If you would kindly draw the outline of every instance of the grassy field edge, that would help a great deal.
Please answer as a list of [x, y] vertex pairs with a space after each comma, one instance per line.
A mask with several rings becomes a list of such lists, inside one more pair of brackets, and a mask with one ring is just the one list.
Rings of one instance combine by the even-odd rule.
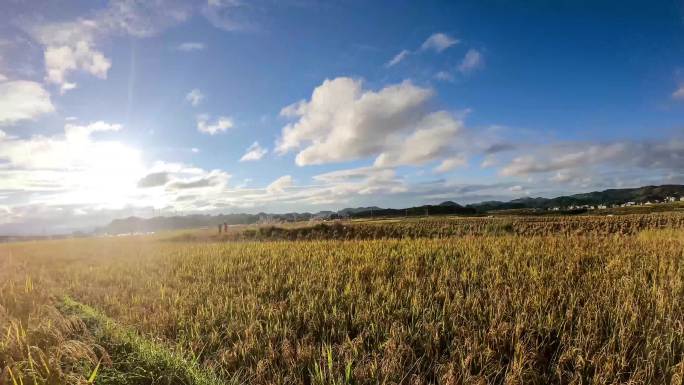
[[213, 371], [200, 367], [197, 363], [188, 360], [159, 343], [150, 340], [140, 335], [133, 330], [119, 324], [95, 308], [79, 302], [68, 296], [64, 296], [59, 306], [62, 312], [80, 317], [107, 349], [112, 359], [112, 367], [103, 369], [96, 383], [124, 383], [131, 384], [158, 383], [192, 385], [206, 385], [235, 384], [239, 383], [235, 378], [228, 381], [221, 380]]

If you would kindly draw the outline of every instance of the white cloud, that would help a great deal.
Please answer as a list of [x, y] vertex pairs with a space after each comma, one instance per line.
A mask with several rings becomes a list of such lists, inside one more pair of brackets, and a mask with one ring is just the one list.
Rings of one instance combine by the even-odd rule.
[[202, 114], [197, 116], [197, 131], [208, 134], [213, 135], [224, 132], [233, 127], [233, 122], [231, 118], [223, 116], [219, 117], [214, 123], [210, 123], [209, 119], [210, 117], [206, 114]]
[[0, 73], [0, 82], [4, 82], [5, 81], [9, 79], [4, 75]]
[[416, 124], [416, 128], [414, 132], [402, 140], [400, 144], [387, 147], [375, 160], [375, 165], [385, 167], [401, 165], [421, 165], [439, 158], [450, 150], [457, 135], [462, 128], [461, 122], [454, 119], [452, 115], [444, 111], [439, 111], [424, 116]]
[[94, 203], [108, 205], [119, 205], [127, 203], [122, 200], [135, 188], [135, 184], [144, 170], [140, 152], [118, 141], [93, 138], [94, 132], [117, 131], [123, 128], [119, 125], [102, 122], [97, 122], [87, 125], [65, 125], [64, 134], [47, 137], [38, 135], [28, 138], [10, 138], [0, 141], [0, 157], [8, 161], [0, 171], [4, 189], [22, 194], [29, 192], [35, 192], [33, 199], [48, 204], [81, 204]]
[[435, 74], [435, 78], [439, 80], [446, 81], [448, 81], [449, 82], [454, 80], [454, 76], [450, 73], [446, 71], [439, 71], [439, 72]]
[[179, 44], [176, 48], [177, 50], [185, 52], [189, 52], [198, 51], [206, 49], [206, 44], [198, 42], [186, 42]]
[[612, 170], [671, 170], [675, 171], [684, 168], [684, 140], [672, 138], [668, 140], [654, 141], [629, 141], [605, 143], [558, 143], [532, 149], [526, 148], [524, 154], [514, 156], [499, 172], [502, 176], [525, 176], [535, 174], [556, 173], [556, 180], [560, 181], [569, 175], [608, 168]]
[[286, 175], [280, 177], [266, 187], [267, 192], [272, 194], [281, 193], [285, 192], [285, 190], [293, 185], [293, 179], [291, 175]]
[[126, 34], [138, 37], [149, 37], [167, 27], [187, 19], [190, 14], [191, 7], [180, 0], [111, 0], [107, 7], [94, 13], [88, 18], [80, 18], [74, 21], [47, 23], [43, 22], [26, 27], [29, 34], [38, 42], [44, 46], [44, 57], [46, 74], [45, 81], [60, 86], [61, 93], [76, 88], [77, 84], [68, 80], [68, 76], [75, 71], [82, 71], [102, 79], [106, 78], [112, 63], [97, 46], [97, 42], [107, 35]]
[[441, 52], [454, 45], [459, 43], [459, 40], [452, 37], [446, 34], [442, 33], [435, 33], [425, 40], [421, 46], [421, 50], [432, 50], [436, 52]]
[[201, 11], [205, 18], [215, 27], [227, 31], [252, 30], [256, 28], [253, 19], [253, 10], [261, 8], [263, 5], [253, 0], [248, 2], [237, 0], [207, 0], [206, 5], [202, 7]]
[[180, 178], [176, 178], [170, 182], [167, 186], [169, 190], [183, 190], [194, 189], [217, 188], [221, 189], [226, 186], [231, 175], [224, 172], [224, 171], [216, 169], [202, 175], [184, 179]]
[[186, 101], [190, 102], [192, 106], [197, 106], [205, 99], [205, 95], [198, 89], [196, 88], [192, 90], [186, 95]]
[[76, 141], [89, 139], [93, 133], [100, 132], [105, 132], [109, 131], [114, 132], [122, 130], [122, 125], [118, 124], [112, 124], [101, 121], [98, 121], [85, 126], [72, 124], [65, 124], [65, 134], [66, 138], [72, 141]]
[[246, 153], [240, 158], [240, 162], [260, 160], [268, 151], [267, 149], [260, 146], [258, 142], [255, 141], [251, 146], [247, 148]]
[[[409, 81], [385, 87], [378, 91], [364, 90], [360, 80], [342, 77], [326, 81], [315, 89], [309, 101], [301, 101], [282, 109], [281, 116], [299, 119], [285, 126], [277, 143], [276, 151], [281, 154], [297, 150], [296, 162], [299, 166], [346, 161], [377, 156], [376, 165], [421, 164], [441, 154], [447, 144], [452, 142], [461, 124], [445, 111], [429, 112], [428, 101], [433, 95], [433, 90], [416, 86]], [[407, 148], [406, 141], [424, 148]], [[432, 139], [430, 135], [436, 135], [441, 144]]]
[[107, 73], [111, 65], [111, 61], [100, 51], [94, 48], [94, 41], [100, 27], [97, 21], [82, 19], [74, 22], [50, 23], [41, 25], [30, 30], [34, 39], [45, 46], [44, 58], [46, 73], [45, 80], [50, 83], [59, 85], [62, 92], [75, 88], [76, 84], [67, 80], [68, 73], [78, 70], [86, 72], [103, 79], [107, 77]]
[[147, 188], [163, 186], [169, 181], [169, 176], [168, 172], [154, 172], [144, 176], [144, 177], [139, 180], [137, 186], [140, 188]]
[[314, 200], [320, 202], [331, 202], [348, 199], [356, 195], [385, 194], [395, 194], [407, 192], [408, 188], [407, 184], [401, 179], [397, 177], [396, 172], [392, 169], [380, 167], [360, 167], [360, 168], [340, 170], [317, 175], [312, 178], [317, 181], [325, 183], [323, 187], [318, 193], [311, 195], [315, 196]]
[[468, 73], [480, 68], [484, 65], [484, 61], [482, 53], [480, 51], [473, 49], [467, 50], [467, 52], [458, 68], [461, 73]]
[[44, 114], [53, 112], [55, 109], [51, 101], [49, 93], [38, 83], [30, 81], [10, 81], [8, 82], [0, 82], [0, 125], [13, 124], [22, 120], [32, 120]]
[[[419, 53], [421, 51], [432, 51], [440, 53], [452, 46], [457, 44], [461, 41], [443, 33], [434, 33], [423, 42], [419, 50], [416, 50], [415, 53]], [[407, 58], [412, 54], [411, 50], [403, 49], [384, 65], [388, 68], [394, 66]]]
[[680, 100], [684, 100], [684, 85], [681, 85], [677, 90], [672, 93], [672, 98], [675, 99]]
[[410, 55], [410, 51], [404, 49], [394, 56], [390, 61], [386, 63], [386, 67], [391, 67], [397, 64], [406, 58]]
[[68, 82], [66, 78], [67, 73], [76, 70], [81, 70], [91, 74], [102, 79], [106, 79], [108, 70], [111, 66], [111, 61], [105, 57], [102, 53], [91, 48], [90, 42], [85, 41], [78, 41], [72, 46], [48, 46], [45, 51], [44, 57], [47, 74], [46, 81], [60, 85], [62, 92], [75, 88], [77, 84]]
[[165, 199], [174, 200], [180, 192], [185, 193], [190, 190], [197, 194], [201, 194], [205, 197], [214, 194], [218, 194], [226, 188], [231, 175], [223, 170], [215, 169], [209, 171], [181, 163], [158, 161], [148, 169], [148, 174], [138, 181], [139, 188], [164, 186]]
[[447, 172], [466, 165], [467, 161], [466, 157], [462, 155], [456, 155], [458, 156], [451, 157], [443, 160], [433, 171], [441, 173]]
[[193, 12], [193, 4], [183, 0], [110, 0], [107, 7], [96, 13], [94, 19], [109, 33], [125, 33], [137, 37], [147, 37], [155, 35], [167, 28], [187, 20]]

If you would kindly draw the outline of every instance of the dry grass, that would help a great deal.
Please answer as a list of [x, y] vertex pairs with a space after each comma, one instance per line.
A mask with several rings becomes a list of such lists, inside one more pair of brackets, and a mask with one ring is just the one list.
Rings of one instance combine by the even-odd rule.
[[23, 286], [17, 286], [13, 280], [7, 280], [0, 288], [0, 329], [4, 333], [0, 337], [0, 384], [86, 384], [98, 363], [106, 365], [110, 363], [109, 357], [103, 348], [95, 343], [82, 320], [74, 316], [65, 316], [53, 306], [53, 302], [43, 290], [34, 288], [32, 279], [28, 275]]
[[[330, 240], [262, 242], [162, 242], [143, 238], [89, 239], [0, 245], [0, 277], [5, 278], [0, 314], [11, 322], [24, 322], [15, 298], [40, 297], [34, 292], [19, 294], [29, 276], [33, 286], [60, 299], [66, 293], [181, 358], [225, 379], [261, 384], [397, 383], [482, 384], [682, 384], [684, 368], [684, 232], [676, 228], [682, 217], [667, 219], [660, 215], [629, 218], [623, 224], [585, 219], [586, 230], [555, 235], [520, 235], [506, 232], [455, 237], [340, 241]], [[87, 377], [94, 361], [104, 356], [93, 343], [106, 347], [116, 367], [120, 349], [96, 332], [90, 339], [79, 337], [96, 355], [73, 358], [84, 367], [65, 371]], [[2, 344], [0, 366], [12, 367], [13, 373], [30, 373], [26, 355], [9, 356]], [[393, 225], [419, 227], [420, 221]], [[636, 232], [637, 228], [671, 229]], [[74, 334], [87, 335], [81, 326]], [[115, 374], [103, 372], [102, 381]], [[24, 346], [39, 344], [35, 339]], [[32, 383], [28, 374], [23, 383]], [[627, 229], [613, 232], [602, 229]]]
[[659, 213], [661, 214], [609, 216], [602, 215], [565, 217], [557, 216], [480, 217], [451, 217], [443, 216], [424, 218], [362, 220], [266, 225], [239, 226], [230, 228], [227, 233], [217, 234], [215, 229], [196, 231], [177, 231], [167, 235], [162, 239], [182, 242], [199, 241], [276, 240], [310, 240], [333, 239], [343, 240], [441, 238], [468, 236], [501, 235], [519, 235], [523, 236], [544, 235], [621, 235], [636, 234], [642, 231], [656, 229], [684, 229], [684, 215], [673, 213]]

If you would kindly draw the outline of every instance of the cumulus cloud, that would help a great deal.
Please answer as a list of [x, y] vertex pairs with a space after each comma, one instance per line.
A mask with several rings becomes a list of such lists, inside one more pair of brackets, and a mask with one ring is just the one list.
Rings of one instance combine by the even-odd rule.
[[[49, 137], [38, 135], [27, 139], [17, 138], [8, 138], [0, 143], [0, 158], [7, 159], [10, 165], [15, 168], [29, 170], [74, 170], [87, 169], [91, 166], [106, 162], [114, 164], [119, 156], [123, 157], [133, 155], [129, 148], [116, 141], [100, 140], [93, 140], [93, 134], [97, 132], [116, 131], [122, 129], [121, 125], [99, 121], [86, 125], [65, 124], [63, 135]], [[123, 158], [121, 163], [125, 163]], [[117, 155], [118, 150], [121, 154]]]
[[158, 187], [164, 186], [163, 191], [157, 194], [163, 194], [163, 197], [157, 196], [167, 201], [174, 201], [182, 191], [189, 190], [193, 190], [194, 195], [206, 197], [213, 194], [218, 194], [226, 188], [231, 177], [229, 173], [219, 169], [206, 170], [181, 163], [158, 161], [147, 169], [147, 173], [138, 182], [138, 188]]
[[77, 83], [69, 81], [68, 76], [75, 71], [82, 71], [105, 80], [112, 63], [96, 45], [105, 36], [120, 34], [127, 34], [139, 37], [151, 36], [168, 27], [186, 19], [190, 15], [191, 7], [183, 2], [175, 0], [111, 0], [106, 7], [94, 13], [89, 17], [70, 21], [46, 23], [42, 22], [28, 26], [27, 30], [34, 40], [44, 46], [45, 80], [60, 87], [62, 93], [77, 87]]
[[548, 145], [543, 148], [527, 149], [526, 154], [515, 156], [504, 166], [500, 170], [500, 174], [504, 176], [522, 176], [556, 172], [560, 181], [567, 172], [585, 171], [607, 167], [614, 169], [632, 169], [637, 168], [655, 170], [681, 170], [684, 166], [684, 141], [674, 138], [669, 140], [655, 141], [629, 141], [605, 143], [563, 143]]
[[21, 197], [25, 200], [30, 198], [32, 203], [47, 205], [74, 204], [122, 205], [135, 189], [137, 181], [143, 176], [144, 168], [139, 151], [115, 140], [97, 138], [95, 133], [114, 132], [121, 129], [120, 125], [101, 122], [86, 125], [65, 125], [63, 134], [48, 136], [36, 135], [28, 138], [10, 137], [0, 141], [0, 159], [7, 161], [0, 169], [0, 175], [5, 191]]
[[176, 179], [168, 184], [168, 188], [172, 190], [177, 190], [194, 189], [219, 186], [225, 186], [230, 178], [230, 175], [220, 170], [213, 170], [205, 175], [200, 176], [187, 179]]
[[105, 57], [102, 53], [92, 48], [89, 42], [83, 41], [78, 41], [72, 46], [48, 46], [45, 51], [44, 56], [45, 64], [47, 73], [46, 78], [48, 82], [60, 85], [62, 92], [75, 88], [77, 84], [66, 81], [66, 73], [79, 69], [102, 79], [106, 79], [108, 70], [111, 66], [111, 61]]
[[439, 172], [441, 173], [451, 171], [457, 168], [464, 167], [467, 163], [467, 158], [463, 155], [459, 155], [444, 159], [434, 170], [435, 172]]
[[169, 176], [168, 172], [155, 172], [146, 175], [140, 179], [137, 185], [140, 188], [144, 188], [157, 187], [165, 185], [169, 180]]
[[247, 148], [246, 153], [240, 158], [240, 162], [250, 161], [254, 161], [259, 160], [263, 158], [263, 156], [267, 154], [268, 150], [259, 145], [259, 143], [255, 141], [251, 146]]
[[410, 51], [404, 49], [394, 56], [390, 61], [386, 63], [386, 67], [391, 67], [397, 64], [402, 61], [410, 55]]
[[364, 90], [360, 80], [342, 77], [326, 81], [315, 89], [309, 101], [302, 101], [283, 108], [280, 115], [298, 120], [285, 126], [277, 142], [276, 151], [281, 154], [297, 150], [296, 162], [299, 166], [347, 161], [376, 156], [376, 165], [383, 166], [406, 164], [422, 164], [442, 155], [455, 140], [462, 123], [445, 111], [430, 112], [428, 103], [433, 95], [433, 90], [416, 86], [408, 81], [388, 86], [377, 91]]
[[122, 125], [107, 123], [103, 121], [99, 121], [83, 126], [85, 125], [65, 124], [65, 137], [73, 142], [86, 140], [90, 139], [91, 135], [96, 132], [119, 131], [122, 129]]
[[471, 72], [484, 66], [484, 61], [483, 56], [481, 52], [475, 49], [469, 49], [465, 55], [463, 59], [458, 68], [460, 72], [465, 74]]
[[107, 77], [107, 73], [112, 63], [102, 52], [95, 48], [95, 38], [100, 26], [97, 21], [84, 19], [72, 22], [48, 23], [35, 27], [30, 31], [35, 40], [45, 46], [44, 53], [44, 60], [46, 73], [45, 80], [50, 83], [59, 85], [61, 93], [77, 87], [76, 83], [68, 81], [67, 77], [69, 73], [78, 70], [86, 72], [103, 79]]
[[444, 33], [434, 33], [429, 37], [425, 40], [421, 46], [421, 50], [431, 50], [439, 53], [445, 50], [454, 45], [458, 44], [460, 41]]
[[10, 81], [0, 82], [0, 125], [13, 124], [22, 120], [32, 120], [44, 114], [52, 112], [55, 110], [48, 92], [38, 83], [30, 81], [23, 81]]
[[187, 101], [193, 106], [197, 106], [205, 99], [205, 95], [198, 89], [196, 88], [187, 93], [186, 96], [186, 101]]
[[317, 199], [321, 201], [330, 201], [342, 199], [346, 196], [377, 194], [396, 194], [406, 192], [408, 188], [406, 184], [401, 178], [397, 177], [396, 173], [393, 169], [378, 167], [361, 167], [359, 168], [340, 170], [321, 174], [314, 176], [314, 180], [325, 183], [326, 188], [321, 195]]
[[233, 120], [229, 117], [221, 116], [213, 123], [210, 122], [210, 117], [206, 114], [202, 114], [197, 116], [197, 129], [198, 131], [206, 134], [213, 135], [224, 132], [233, 127]]
[[206, 48], [206, 44], [198, 42], [185, 42], [180, 44], [175, 48], [179, 51], [187, 52], [200, 51], [205, 49]]
[[274, 194], [279, 193], [283, 193], [285, 190], [293, 185], [293, 177], [289, 175], [285, 175], [280, 177], [268, 185], [266, 189], [268, 193]]
[[400, 144], [389, 146], [375, 159], [375, 165], [385, 167], [403, 165], [421, 165], [436, 159], [448, 152], [453, 145], [453, 141], [461, 129], [462, 125], [460, 121], [455, 120], [452, 115], [444, 111], [439, 111], [424, 116], [417, 122], [415, 131], [411, 134], [403, 139]]

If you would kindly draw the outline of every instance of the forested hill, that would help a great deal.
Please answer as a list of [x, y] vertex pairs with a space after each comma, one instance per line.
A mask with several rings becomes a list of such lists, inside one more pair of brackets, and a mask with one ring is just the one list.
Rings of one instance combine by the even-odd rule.
[[528, 208], [533, 209], [546, 209], [556, 207], [566, 208], [571, 206], [594, 205], [609, 205], [622, 204], [628, 202], [643, 203], [649, 201], [651, 202], [662, 201], [669, 197], [674, 197], [677, 199], [684, 196], [684, 185], [662, 185], [660, 186], [646, 186], [637, 188], [615, 189], [570, 195], [553, 198], [523, 198], [512, 200], [507, 202], [497, 201], [482, 202], [477, 204], [473, 204], [468, 206], [483, 212], [495, 210]]
[[679, 198], [684, 196], [684, 185], [662, 185], [623, 189], [612, 189], [552, 198], [530, 197], [517, 199], [506, 202], [500, 201], [489, 201], [463, 206], [449, 200], [436, 205], [427, 205], [396, 209], [373, 207], [346, 208], [338, 211], [322, 211], [317, 213], [249, 214], [195, 215], [145, 218], [133, 217], [115, 220], [95, 232], [102, 233], [116, 234], [205, 227], [226, 223], [230, 225], [243, 224], [251, 224], [266, 221], [297, 221], [315, 219], [389, 217], [427, 215], [469, 215], [485, 213], [489, 211], [512, 209], [547, 209], [555, 207], [567, 208], [572, 206], [593, 205], [611, 205], [632, 202], [638, 203], [662, 201], [669, 197]]

